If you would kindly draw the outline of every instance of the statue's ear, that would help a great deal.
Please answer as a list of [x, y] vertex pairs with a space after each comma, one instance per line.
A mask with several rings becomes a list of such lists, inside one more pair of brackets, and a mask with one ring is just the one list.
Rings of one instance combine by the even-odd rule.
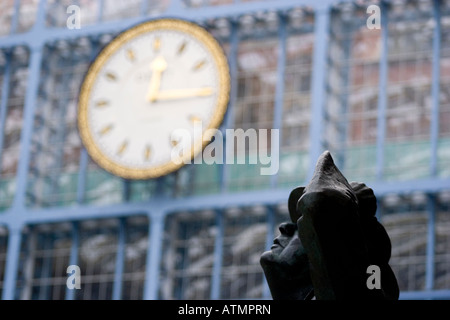
[[297, 223], [297, 220], [300, 218], [301, 214], [297, 212], [297, 205], [298, 201], [303, 194], [305, 187], [296, 187], [296, 188], [292, 190], [289, 196], [288, 201], [288, 208], [291, 220], [293, 223]]

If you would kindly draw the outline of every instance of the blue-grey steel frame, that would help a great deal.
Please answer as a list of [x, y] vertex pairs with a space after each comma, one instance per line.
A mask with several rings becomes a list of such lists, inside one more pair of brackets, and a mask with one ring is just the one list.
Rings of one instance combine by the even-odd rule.
[[[231, 204], [235, 206], [263, 205], [267, 208], [268, 222], [267, 247], [272, 242], [275, 219], [272, 205], [285, 201], [290, 189], [276, 188], [277, 176], [272, 177], [270, 190], [233, 193], [225, 193], [228, 173], [226, 164], [221, 167], [221, 194], [167, 200], [159, 197], [140, 203], [125, 203], [108, 206], [84, 205], [84, 197], [88, 156], [85, 150], [81, 151], [78, 180], [77, 206], [31, 209], [26, 207], [25, 200], [33, 123], [44, 44], [60, 39], [70, 39], [120, 31], [149, 18], [143, 15], [139, 17], [110, 22], [104, 22], [72, 30], [64, 28], [46, 28], [45, 23], [46, 0], [39, 1], [36, 21], [32, 29], [24, 33], [16, 33], [20, 0], [15, 0], [15, 14], [12, 19], [11, 35], [0, 38], [0, 48], [6, 50], [18, 46], [26, 46], [29, 50], [29, 76], [24, 109], [24, 124], [21, 135], [16, 193], [12, 206], [0, 215], [0, 223], [7, 227], [9, 234], [3, 294], [2, 299], [14, 299], [22, 230], [27, 225], [65, 221], [72, 221], [73, 231], [70, 264], [77, 264], [79, 238], [78, 233], [78, 222], [87, 219], [116, 217], [120, 219], [113, 299], [120, 299], [123, 266], [125, 222], [122, 218], [132, 215], [146, 213], [150, 221], [144, 299], [158, 299], [158, 284], [164, 222], [167, 215], [178, 210], [191, 210], [212, 209], [216, 211], [216, 223], [220, 233], [216, 239], [212, 280], [211, 299], [220, 298], [220, 275], [222, 258], [223, 210]], [[325, 146], [322, 139], [325, 97], [326, 69], [331, 5], [337, 1], [331, 0], [280, 0], [245, 2], [235, 1], [230, 5], [183, 8], [181, 0], [172, 0], [162, 16], [178, 17], [200, 22], [212, 18], [228, 18], [231, 28], [229, 60], [232, 78], [232, 88], [230, 108], [223, 127], [232, 127], [233, 117], [233, 107], [236, 97], [237, 50], [238, 46], [237, 19], [241, 15], [276, 9], [280, 17], [279, 32], [279, 59], [277, 69], [277, 81], [273, 127], [281, 127], [286, 44], [286, 26], [284, 15], [287, 10], [297, 7], [308, 6], [314, 9], [315, 17], [311, 114], [309, 162], [310, 166], [308, 177], [312, 175], [313, 165]], [[428, 229], [425, 291], [401, 292], [401, 299], [450, 298], [450, 290], [433, 290], [434, 269], [435, 223], [434, 193], [450, 188], [450, 180], [436, 178], [437, 156], [437, 146], [439, 127], [439, 70], [441, 29], [440, 22], [439, 0], [434, 0], [434, 18], [436, 23], [433, 38], [432, 101], [431, 132], [430, 137], [432, 149], [429, 178], [417, 181], [383, 182], [383, 153], [385, 132], [388, 53], [387, 2], [382, 1], [382, 52], [380, 61], [377, 142], [377, 180], [371, 185], [379, 198], [388, 193], [407, 194], [418, 191], [428, 194]], [[5, 121], [5, 111], [8, 98], [10, 70], [7, 62], [3, 84], [3, 94], [0, 102], [1, 120]], [[66, 290], [66, 299], [74, 299], [74, 290]], [[147, 12], [147, 1], [142, 1], [142, 12]], [[270, 298], [268, 287], [264, 287], [264, 297]], [[102, 5], [100, 5], [98, 23], [102, 16]], [[3, 140], [3, 132], [0, 131], [0, 144]]]

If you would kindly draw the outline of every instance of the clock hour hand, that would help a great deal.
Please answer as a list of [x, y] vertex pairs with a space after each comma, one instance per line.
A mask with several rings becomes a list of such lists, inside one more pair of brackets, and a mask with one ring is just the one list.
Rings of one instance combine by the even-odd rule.
[[146, 98], [147, 100], [148, 101], [153, 102], [156, 100], [160, 86], [161, 75], [163, 71], [167, 68], [167, 63], [163, 57], [162, 56], [158, 56], [151, 62], [150, 67], [152, 74]]
[[156, 98], [158, 100], [168, 100], [188, 98], [195, 97], [200, 97], [209, 96], [213, 94], [213, 88], [211, 87], [203, 87], [201, 88], [178, 89], [171, 90], [167, 90], [157, 93]]

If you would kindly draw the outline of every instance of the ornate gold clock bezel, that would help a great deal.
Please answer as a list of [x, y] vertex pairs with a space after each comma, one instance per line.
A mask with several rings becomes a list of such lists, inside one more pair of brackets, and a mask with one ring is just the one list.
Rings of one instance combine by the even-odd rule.
[[[188, 163], [200, 152], [202, 152], [212, 137], [207, 137], [203, 134], [201, 143], [193, 143], [191, 153], [186, 155], [179, 164], [170, 161], [162, 165], [145, 169], [139, 168], [132, 168], [126, 167], [112, 160], [102, 153], [94, 140], [88, 124], [88, 114], [89, 100], [92, 88], [99, 73], [106, 62], [112, 55], [130, 40], [144, 33], [160, 30], [173, 30], [186, 33], [194, 37], [206, 46], [213, 57], [219, 73], [219, 83], [217, 99], [213, 118], [206, 129], [217, 129], [222, 122], [228, 106], [230, 90], [230, 74], [227, 59], [222, 48], [216, 39], [204, 28], [194, 23], [184, 20], [169, 18], [153, 20], [141, 23], [121, 33], [102, 49], [90, 66], [81, 85], [78, 104], [78, 128], [81, 139], [88, 153], [97, 164], [112, 174], [128, 179], [145, 179], [156, 178], [168, 174], [181, 168], [186, 162]], [[210, 132], [213, 130], [204, 130], [204, 132]]]

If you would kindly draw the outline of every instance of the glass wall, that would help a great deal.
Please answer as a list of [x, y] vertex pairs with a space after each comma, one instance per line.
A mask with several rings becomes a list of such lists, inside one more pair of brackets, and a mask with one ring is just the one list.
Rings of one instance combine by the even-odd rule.
[[[391, 263], [403, 293], [418, 293], [413, 297], [426, 298], [422, 290], [442, 290], [450, 295], [449, 263], [450, 115], [450, 1], [420, 1], [332, 1], [318, 11], [316, 1], [307, 1], [303, 7], [293, 0], [274, 5], [265, 1], [229, 1], [159, 0], [111, 1], [107, 0], [45, 1], [6, 0], [0, 3], [0, 225], [0, 289], [4, 298], [27, 299], [248, 299], [271, 298], [258, 259], [278, 233], [277, 225], [288, 218], [286, 201], [292, 188], [307, 182], [314, 162], [313, 149], [330, 150], [338, 166], [349, 180], [362, 181], [373, 187], [378, 199], [378, 216], [392, 239]], [[271, 153], [276, 146], [269, 144], [262, 150], [251, 149], [249, 144], [235, 145], [235, 161], [245, 159], [244, 164], [192, 164], [156, 180], [130, 181], [111, 175], [92, 161], [83, 146], [77, 130], [77, 103], [79, 88], [89, 64], [103, 46], [122, 30], [147, 19], [173, 16], [196, 21], [214, 35], [222, 45], [229, 61], [232, 85], [230, 103], [221, 129], [269, 130], [279, 129], [279, 172], [274, 176], [260, 175], [261, 164], [249, 164], [249, 157], [264, 151]], [[67, 265], [79, 265], [83, 275], [82, 290], [67, 290]], [[367, 28], [368, 5], [381, 6], [384, 21], [379, 29]], [[66, 24], [70, 4], [82, 10], [81, 30], [70, 30]], [[319, 92], [324, 104], [318, 104], [313, 92]], [[322, 129], [319, 135], [312, 134], [317, 124]], [[319, 31], [326, 22], [325, 37]], [[436, 153], [436, 168], [433, 172], [434, 149]]]

